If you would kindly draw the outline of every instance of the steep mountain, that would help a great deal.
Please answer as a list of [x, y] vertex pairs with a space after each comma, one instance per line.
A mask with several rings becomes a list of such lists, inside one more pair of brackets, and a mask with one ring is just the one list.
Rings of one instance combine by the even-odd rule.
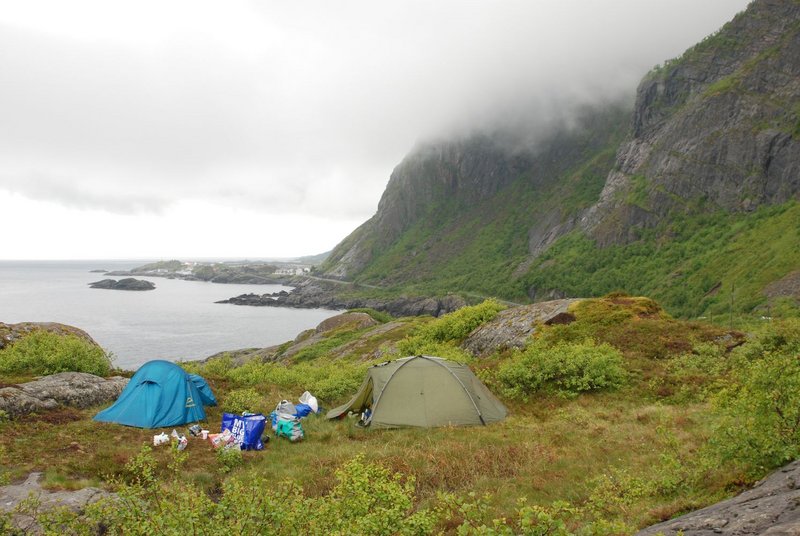
[[552, 132], [533, 146], [523, 147], [509, 142], [506, 135], [475, 135], [461, 139], [420, 145], [397, 166], [380, 201], [377, 213], [336, 247], [321, 268], [327, 276], [387, 287], [401, 287], [419, 292], [460, 291], [495, 294], [522, 299], [526, 297], [524, 288], [508, 279], [529, 256], [529, 251], [549, 242], [551, 228], [573, 228], [577, 217], [596, 200], [612, 167], [616, 148], [629, 128], [630, 106], [616, 104], [600, 110], [584, 110], [572, 125]]
[[647, 75], [639, 86], [632, 110], [616, 105], [583, 112], [573, 126], [558, 129], [526, 148], [507, 143], [509, 134], [484, 134], [418, 146], [394, 171], [375, 215], [336, 247], [322, 269], [327, 275], [404, 291], [490, 294], [522, 301], [548, 297], [595, 295], [618, 289], [657, 296], [673, 313], [685, 315], [754, 309], [770, 298], [796, 297], [800, 265], [800, 81], [800, 3], [796, 0], [757, 0], [715, 34]]
[[638, 228], [656, 225], [672, 212], [692, 211], [694, 204], [703, 203], [705, 210], [748, 211], [765, 204], [780, 204], [795, 198], [800, 186], [800, 3], [795, 0], [761, 0], [754, 3], [721, 30], [688, 51], [680, 58], [649, 74], [638, 87], [631, 139], [620, 148], [615, 169], [609, 176], [598, 203], [590, 210], [584, 225], [600, 245], [629, 241], [638, 237]]

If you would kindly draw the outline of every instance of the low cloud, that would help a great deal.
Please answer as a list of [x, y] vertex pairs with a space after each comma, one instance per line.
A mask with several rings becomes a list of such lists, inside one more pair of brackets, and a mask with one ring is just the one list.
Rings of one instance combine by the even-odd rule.
[[484, 2], [460, 1], [383, 3], [318, 1], [295, 3], [138, 2], [132, 5], [97, 1], [49, 2], [31, 1], [0, 6], [0, 184], [1, 189], [79, 209], [98, 209], [120, 214], [160, 213], [187, 199], [257, 210], [353, 220], [370, 217], [392, 169], [417, 141], [475, 131], [515, 128], [532, 136], [572, 117], [572, 109], [629, 96], [644, 73], [652, 66], [680, 53], [745, 8], [746, 0], [671, 1], [667, 2], [565, 0]]

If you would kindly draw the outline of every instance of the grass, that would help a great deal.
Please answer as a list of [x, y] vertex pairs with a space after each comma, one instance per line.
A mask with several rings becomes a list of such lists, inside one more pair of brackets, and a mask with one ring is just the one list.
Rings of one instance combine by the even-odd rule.
[[[721, 499], [759, 475], [745, 475], [736, 465], [707, 463], [706, 445], [718, 422], [708, 398], [725, 373], [729, 347], [742, 342], [742, 336], [711, 325], [675, 320], [651, 299], [616, 294], [576, 303], [570, 310], [577, 320], [567, 325], [542, 326], [535, 344], [537, 348], [583, 341], [590, 335], [597, 343], [611, 346], [621, 355], [627, 378], [618, 388], [563, 397], [546, 390], [530, 394], [526, 400], [504, 399], [511, 413], [506, 420], [487, 427], [373, 431], [356, 427], [353, 419], [332, 422], [313, 415], [303, 421], [307, 439], [297, 444], [272, 437], [263, 452], [244, 452], [243, 463], [227, 471], [208, 443], [191, 437], [186, 453], [189, 458], [176, 476], [167, 467], [174, 461], [168, 446], [154, 449], [161, 476], [203, 490], [210, 498], [218, 498], [223, 485], [233, 478], [249, 482], [263, 476], [271, 487], [288, 479], [302, 486], [307, 497], [325, 497], [336, 485], [335, 471], [358, 455], [415, 481], [414, 508], [439, 506], [442, 492], [469, 500], [472, 492], [486, 504], [480, 514], [486, 523], [498, 517], [514, 518], [520, 496], [530, 504], [546, 507], [555, 501], [567, 501], [579, 508], [582, 516], [601, 517], [626, 524], [624, 533]], [[46, 471], [45, 485], [52, 489], [69, 489], [90, 485], [108, 486], [111, 477], [128, 478], [126, 466], [159, 430], [142, 430], [91, 421], [97, 409], [64, 409], [0, 424], [0, 451], [5, 459], [0, 478], [18, 480], [35, 470]], [[355, 351], [332, 350], [314, 360], [297, 363], [254, 363], [236, 368], [225, 358], [192, 368], [205, 376], [222, 405], [248, 388], [248, 405], [258, 400], [257, 410], [268, 413], [279, 399], [294, 399], [309, 388], [326, 408], [346, 400], [356, 389], [364, 373], [366, 354]], [[420, 318], [400, 321], [404, 329], [375, 336], [359, 331], [357, 337], [378, 338], [387, 352], [409, 340], [437, 338], [439, 344], [449, 344], [492, 316], [498, 305], [490, 302], [441, 319]], [[512, 359], [511, 351], [472, 363], [473, 369], [501, 395], [494, 372]], [[208, 408], [207, 428], [219, 431], [221, 408]], [[797, 330], [787, 330], [757, 344], [797, 337]], [[461, 521], [456, 514], [441, 528], [452, 533]], [[588, 517], [578, 517], [572, 524], [583, 524]]]

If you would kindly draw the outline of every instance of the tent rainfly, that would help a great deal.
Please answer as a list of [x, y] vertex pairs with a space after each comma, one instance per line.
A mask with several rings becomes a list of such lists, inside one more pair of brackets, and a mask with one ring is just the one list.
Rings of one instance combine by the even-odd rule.
[[206, 419], [204, 406], [215, 406], [217, 402], [209, 386], [201, 376], [189, 374], [176, 364], [161, 360], [154, 360], [143, 364], [133, 376], [114, 404], [96, 415], [93, 420], [143, 428], [154, 428], [176, 426]]
[[327, 419], [343, 418], [350, 412], [361, 413], [368, 409], [372, 412], [365, 424], [375, 428], [457, 426], [484, 425], [501, 420], [507, 416], [507, 409], [472, 372], [466, 365], [436, 357], [426, 356], [414, 356], [387, 362], [370, 368], [362, 385], [356, 395], [347, 403], [328, 412]]

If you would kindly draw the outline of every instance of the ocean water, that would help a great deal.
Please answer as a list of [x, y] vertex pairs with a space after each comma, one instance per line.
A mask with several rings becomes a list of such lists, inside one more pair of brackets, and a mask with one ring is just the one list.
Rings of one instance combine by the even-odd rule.
[[314, 327], [323, 320], [338, 313], [332, 310], [238, 306], [213, 302], [249, 292], [261, 294], [290, 288], [279, 285], [254, 285], [222, 284], [141, 277], [155, 283], [157, 289], [150, 291], [126, 291], [90, 289], [88, 283], [106, 278], [102, 273], [89, 273], [92, 269], [128, 270], [148, 261], [0, 261], [0, 322], [13, 323], [27, 321], [58, 322], [75, 326], [85, 330], [104, 348], [115, 356], [114, 365], [131, 370], [151, 359], [183, 360], [200, 359], [221, 351], [274, 345], [293, 339], [299, 332]]

